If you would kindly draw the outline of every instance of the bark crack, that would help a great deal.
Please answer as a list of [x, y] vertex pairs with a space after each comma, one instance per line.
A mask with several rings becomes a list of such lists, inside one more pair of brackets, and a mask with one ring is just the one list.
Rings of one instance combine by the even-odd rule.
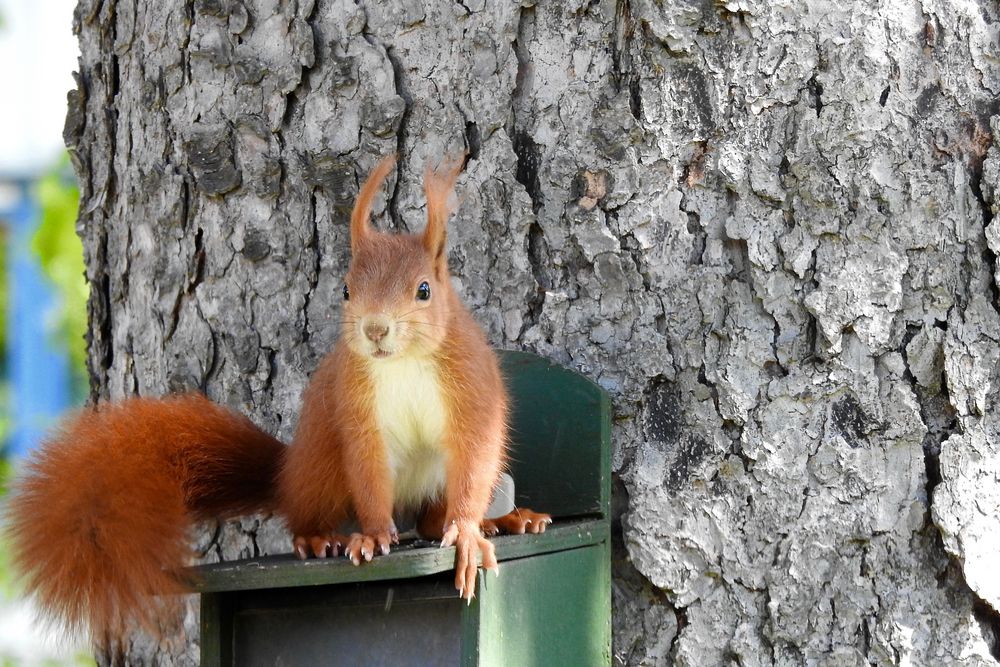
[[[98, 289], [92, 289], [88, 305], [90, 326], [87, 333], [90, 349], [87, 357], [88, 373], [90, 380], [91, 401], [95, 403], [101, 398], [108, 398], [108, 389], [110, 378], [110, 369], [114, 360], [112, 308], [108, 255], [108, 233], [102, 230], [99, 237], [98, 250], [94, 263], [103, 269], [98, 279]], [[96, 338], [92, 332], [95, 328], [100, 332]]]
[[[401, 60], [394, 53], [394, 48], [390, 45], [383, 47], [393, 70], [393, 77], [396, 94], [405, 102], [400, 118], [398, 129], [396, 133], [397, 145], [396, 149], [398, 174], [403, 174], [408, 160], [408, 156], [405, 149], [408, 135], [408, 124], [412, 111], [413, 99], [405, 84], [404, 72]], [[391, 194], [387, 201], [388, 212], [394, 224], [397, 229], [405, 229], [399, 209], [399, 198], [402, 178], [397, 177]]]
[[533, 212], [537, 215], [543, 204], [541, 189], [538, 176], [542, 152], [540, 145], [535, 142], [521, 115], [522, 106], [528, 105], [526, 80], [531, 66], [527, 43], [528, 31], [533, 28], [535, 16], [533, 7], [521, 7], [518, 26], [513, 48], [518, 63], [515, 85], [512, 95], [510, 123], [511, 127], [512, 147], [517, 160], [515, 178], [524, 188], [532, 203]]
[[532, 210], [536, 217], [530, 224], [525, 242], [525, 249], [532, 277], [536, 287], [528, 297], [527, 308], [519, 336], [539, 324], [546, 299], [546, 292], [553, 287], [554, 277], [550, 275], [551, 259], [544, 231], [537, 218], [543, 203], [538, 175], [541, 147], [534, 142], [529, 132], [522, 126], [525, 121], [522, 107], [530, 102], [526, 97], [528, 70], [530, 63], [527, 44], [528, 32], [532, 27], [535, 18], [534, 8], [522, 6], [519, 10], [517, 31], [513, 43], [513, 49], [517, 62], [515, 85], [511, 95], [511, 107], [508, 132], [516, 159], [514, 178], [524, 189], [532, 204]]
[[[920, 408], [920, 418], [926, 430], [923, 442], [925, 473], [925, 489], [927, 509], [925, 517], [925, 528], [933, 532], [934, 549], [947, 557], [953, 577], [971, 597], [974, 615], [990, 648], [991, 655], [1000, 661], [1000, 611], [994, 609], [966, 583], [962, 563], [945, 549], [943, 538], [933, 521], [932, 508], [935, 489], [942, 481], [939, 459], [943, 443], [953, 435], [963, 433], [962, 425], [952, 404], [943, 370], [939, 379], [940, 389], [936, 392], [929, 391], [918, 382], [911, 369], [908, 346], [920, 330], [921, 326], [909, 325], [900, 349], [904, 362], [904, 379], [910, 386]], [[953, 588], [946, 577], [944, 583]]]
[[[980, 209], [983, 231], [987, 229], [994, 219], [992, 206], [986, 200], [982, 187], [982, 182], [985, 156], [993, 144], [993, 139], [986, 120], [986, 126], [977, 118], [970, 121], [969, 138], [965, 147], [966, 159], [970, 171], [969, 180], [970, 188]], [[983, 241], [983, 259], [990, 270], [989, 288], [991, 295], [991, 302], [995, 310], [1000, 311], [1000, 288], [997, 284], [997, 256], [987, 241]]]
[[315, 187], [310, 191], [309, 204], [309, 214], [311, 225], [311, 235], [307, 247], [313, 258], [311, 269], [307, 274], [308, 288], [304, 296], [303, 311], [303, 342], [308, 344], [311, 338], [309, 310], [311, 301], [319, 282], [321, 268], [322, 254], [319, 241], [319, 230], [318, 225]]
[[672, 664], [676, 664], [678, 655], [680, 648], [680, 642], [683, 631], [689, 624], [689, 621], [686, 607], [676, 606], [673, 609], [675, 615], [676, 625], [676, 633], [673, 639], [668, 653]]
[[[365, 8], [365, 22], [361, 30], [361, 35], [370, 45], [383, 52], [392, 69], [393, 75], [394, 92], [403, 100], [404, 104], [396, 133], [396, 167], [398, 176], [394, 182], [392, 191], [386, 201], [387, 213], [394, 227], [401, 230], [405, 228], [399, 209], [399, 198], [402, 175], [406, 170], [408, 159], [406, 148], [408, 133], [408, 123], [413, 109], [413, 98], [405, 83], [404, 69], [402, 61], [395, 52], [393, 45], [381, 42], [375, 35], [370, 32], [367, 20], [367, 9]], [[359, 0], [355, 0], [357, 6], [364, 8], [366, 6]]]

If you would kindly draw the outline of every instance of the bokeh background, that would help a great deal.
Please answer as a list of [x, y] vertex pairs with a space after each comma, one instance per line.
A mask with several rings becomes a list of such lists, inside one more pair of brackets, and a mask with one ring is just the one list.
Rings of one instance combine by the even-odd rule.
[[[0, 0], [0, 171], [0, 408], [0, 506], [18, 465], [62, 412], [82, 404], [87, 393], [84, 363], [87, 287], [83, 277], [82, 247], [75, 231], [78, 191], [62, 139], [67, 90], [73, 89], [78, 49], [72, 26], [75, 0]], [[92, 664], [93, 660], [67, 638], [48, 635], [34, 622], [31, 604], [20, 599], [4, 543], [0, 542], [0, 666]]]

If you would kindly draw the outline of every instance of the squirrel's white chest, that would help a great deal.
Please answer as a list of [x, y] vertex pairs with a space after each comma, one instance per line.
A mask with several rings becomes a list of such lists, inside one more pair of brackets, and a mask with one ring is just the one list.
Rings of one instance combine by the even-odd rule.
[[415, 507], [425, 500], [439, 495], [445, 487], [446, 454], [443, 442], [447, 415], [437, 367], [429, 358], [403, 358], [376, 361], [370, 365], [373, 385], [376, 422], [384, 443], [390, 469], [393, 476], [395, 504], [400, 507]]

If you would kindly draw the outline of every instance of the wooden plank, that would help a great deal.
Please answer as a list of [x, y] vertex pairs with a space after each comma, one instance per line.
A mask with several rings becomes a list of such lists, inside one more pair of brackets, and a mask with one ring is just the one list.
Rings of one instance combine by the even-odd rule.
[[242, 667], [271, 667], [275, 665], [353, 665], [453, 667], [459, 663], [461, 652], [461, 618], [467, 607], [455, 594], [448, 574], [423, 579], [236, 592], [225, 594], [236, 600], [233, 613], [233, 664]]
[[470, 603], [463, 604], [461, 614], [461, 648], [460, 667], [477, 667], [481, 666], [480, 655], [481, 619], [483, 612], [482, 602], [486, 591], [487, 579], [484, 575], [495, 576], [480, 569], [477, 573], [477, 593]]
[[200, 634], [201, 650], [201, 666], [206, 667], [227, 667], [232, 664], [232, 597], [224, 594], [207, 593], [201, 596], [201, 630]]
[[[356, 566], [343, 558], [299, 560], [291, 554], [200, 566], [186, 571], [196, 591], [211, 592], [306, 586], [339, 583], [386, 580], [430, 575], [451, 570], [454, 566], [455, 551], [453, 547], [442, 549], [434, 545], [429, 547], [398, 549], [387, 556], [376, 557], [372, 562]], [[601, 543], [609, 540], [610, 530], [608, 522], [603, 520], [576, 520], [562, 524], [555, 523], [542, 535], [502, 536], [492, 538], [499, 562]]]
[[610, 397], [600, 386], [583, 376], [534, 354], [506, 351], [499, 354], [512, 402], [510, 471], [516, 483], [516, 505], [563, 517], [593, 514], [610, 517]]
[[520, 667], [549, 667], [555, 665], [571, 665], [575, 667], [607, 667], [611, 665], [610, 640], [610, 586], [606, 576], [608, 547], [606, 543], [562, 552], [514, 560], [509, 563], [508, 571], [495, 581], [490, 577], [481, 600], [479, 665], [516, 665]]
[[[238, 616], [246, 646], [281, 625], [289, 632], [283, 655], [304, 655], [305, 648], [326, 656], [331, 644], [343, 647], [330, 633], [338, 627], [349, 634], [364, 625], [377, 636], [392, 634], [387, 600], [395, 600], [396, 616], [417, 613], [406, 625], [432, 620], [432, 606], [423, 611], [411, 605], [438, 605], [437, 599], [461, 615], [453, 628], [462, 665], [518, 664], [523, 666], [557, 664], [610, 665], [610, 398], [599, 386], [580, 375], [529, 353], [501, 352], [501, 360], [513, 400], [511, 470], [516, 481], [517, 505], [551, 513], [558, 519], [543, 535], [493, 537], [502, 576], [479, 572], [477, 596], [470, 605], [448, 602], [451, 576], [455, 552], [424, 541], [401, 545], [391, 553], [356, 568], [343, 558], [301, 561], [288, 555], [209, 565], [187, 570], [196, 590], [204, 593], [202, 609], [203, 665], [232, 664]], [[381, 664], [396, 654], [391, 651], [365, 657]], [[436, 652], [428, 657], [454, 663], [456, 654]], [[275, 657], [251, 648], [261, 664], [270, 664]], [[262, 645], [277, 651], [273, 642]]]

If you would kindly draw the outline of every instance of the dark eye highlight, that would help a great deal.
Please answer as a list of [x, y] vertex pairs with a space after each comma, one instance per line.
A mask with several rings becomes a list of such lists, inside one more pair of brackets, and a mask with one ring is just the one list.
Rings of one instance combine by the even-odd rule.
[[345, 301], [349, 300], [349, 290], [347, 285], [345, 284], [343, 287], [343, 297]]
[[429, 284], [425, 281], [418, 286], [416, 294], [416, 298], [419, 300], [425, 301], [430, 299], [431, 293]]

